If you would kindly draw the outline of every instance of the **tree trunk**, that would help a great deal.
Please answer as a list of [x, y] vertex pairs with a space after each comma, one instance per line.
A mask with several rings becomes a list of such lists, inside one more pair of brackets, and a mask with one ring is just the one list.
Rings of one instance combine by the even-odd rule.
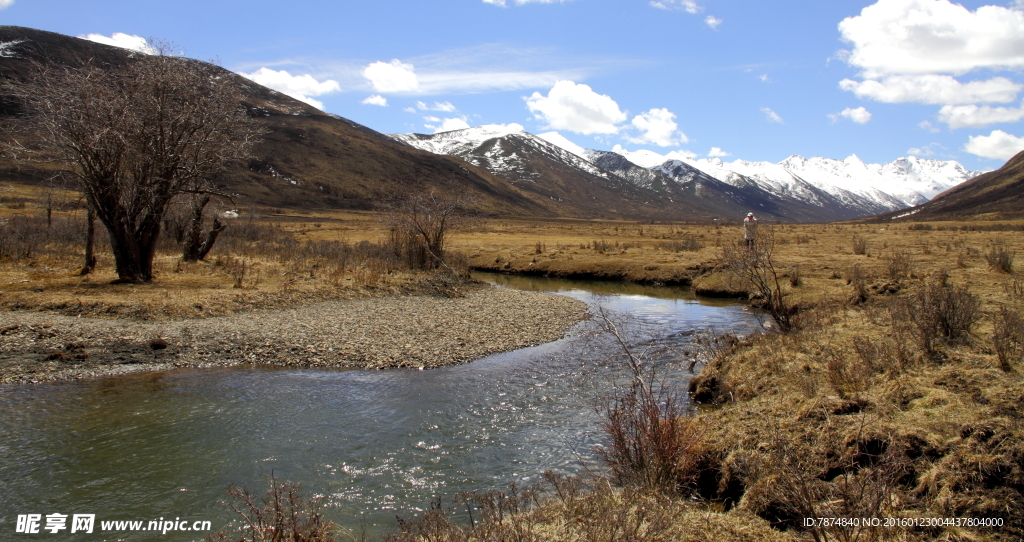
[[219, 235], [227, 226], [215, 218], [211, 230], [204, 232], [202, 226], [205, 207], [211, 199], [208, 194], [193, 200], [189, 225], [183, 246], [183, 262], [193, 262], [204, 259], [211, 249]]
[[198, 256], [198, 260], [204, 260], [206, 256], [211, 249], [220, 233], [227, 227], [227, 224], [223, 224], [216, 218], [214, 218], [213, 226], [211, 230], [206, 234], [206, 238], [200, 248]]
[[150, 221], [142, 227], [138, 233], [113, 228], [106, 224], [111, 240], [111, 246], [115, 262], [115, 266], [118, 278], [114, 283], [147, 283], [152, 281], [152, 262], [155, 255], [156, 244], [160, 228], [159, 221], [154, 224]]
[[202, 226], [204, 210], [210, 199], [209, 195], [205, 195], [197, 198], [193, 197], [191, 203], [191, 210], [190, 218], [183, 245], [183, 250], [182, 259], [186, 262], [194, 262], [202, 258], [200, 254], [203, 243], [203, 235]]
[[96, 213], [91, 206], [87, 206], [87, 233], [84, 258], [84, 264], [78, 274], [84, 276], [90, 273], [95, 269], [96, 263], [96, 258], [94, 254], [95, 228]]

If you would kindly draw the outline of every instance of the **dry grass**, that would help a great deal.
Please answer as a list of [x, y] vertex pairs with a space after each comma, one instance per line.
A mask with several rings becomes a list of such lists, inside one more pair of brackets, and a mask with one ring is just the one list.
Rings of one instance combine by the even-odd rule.
[[[17, 199], [9, 195], [1, 201], [17, 200], [13, 210], [4, 204], [0, 209], [0, 308], [8, 310], [55, 310], [66, 314], [154, 319], [211, 316], [252, 308], [294, 304], [323, 299], [388, 295], [412, 292], [445, 293], [448, 285], [438, 274], [410, 271], [403, 260], [390, 252], [383, 230], [371, 215], [337, 215], [326, 217], [263, 213], [256, 209], [242, 210], [242, 218], [232, 219], [205, 262], [182, 263], [180, 246], [165, 234], [154, 260], [155, 281], [146, 285], [114, 285], [113, 259], [103, 228], [98, 226], [97, 247], [98, 266], [93, 273], [83, 277], [76, 273], [82, 267], [85, 232], [84, 209], [59, 208], [46, 223], [43, 192], [19, 189]], [[464, 260], [456, 257], [452, 259], [465, 268]]]

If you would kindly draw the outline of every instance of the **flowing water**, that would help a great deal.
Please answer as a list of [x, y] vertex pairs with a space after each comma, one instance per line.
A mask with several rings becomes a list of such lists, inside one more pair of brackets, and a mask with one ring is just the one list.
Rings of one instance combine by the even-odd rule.
[[[409, 517], [436, 497], [450, 498], [463, 491], [491, 489], [534, 480], [547, 469], [577, 473], [583, 464], [595, 465], [593, 449], [601, 441], [596, 408], [625, 375], [619, 346], [579, 326], [565, 339], [442, 369], [375, 371], [244, 367], [137, 374], [68, 383], [0, 387], [0, 540], [200, 540], [206, 533], [101, 531], [102, 521], [125, 520], [148, 522], [162, 519], [209, 520], [214, 530], [225, 529], [233, 515], [224, 503], [230, 483], [263, 492], [265, 473], [302, 484], [308, 494], [326, 496], [326, 516], [347, 528], [375, 533], [394, 526], [395, 515]], [[556, 292], [606, 307], [615, 318], [623, 315], [636, 351], [650, 351], [672, 383], [682, 387], [689, 375], [666, 347], [685, 347], [694, 332], [711, 328], [719, 332], [748, 333], [758, 326], [753, 314], [733, 303], [695, 298], [687, 289], [480, 274], [478, 278], [507, 287]], [[15, 534], [18, 515], [41, 514], [40, 535]], [[94, 534], [70, 533], [74, 514], [96, 514]], [[47, 514], [67, 514], [66, 528], [54, 534], [45, 530]]]

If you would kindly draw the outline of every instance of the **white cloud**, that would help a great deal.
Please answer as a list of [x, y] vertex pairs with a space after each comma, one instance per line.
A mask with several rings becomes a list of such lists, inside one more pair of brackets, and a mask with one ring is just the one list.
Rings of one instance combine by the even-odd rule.
[[731, 156], [731, 153], [723, 151], [720, 147], [712, 147], [708, 154], [709, 157], [717, 157], [719, 158]]
[[421, 101], [416, 101], [416, 107], [425, 111], [430, 111], [453, 112], [457, 110], [455, 106], [449, 102], [436, 102], [432, 105], [429, 105]]
[[452, 92], [479, 92], [517, 90], [544, 87], [550, 86], [563, 79], [569, 74], [562, 72], [548, 71], [532, 72], [526, 71], [490, 72], [485, 70], [466, 72], [460, 71], [443, 71], [418, 74], [418, 91], [422, 94], [438, 94]]
[[1024, 85], [1012, 81], [1004, 77], [997, 77], [986, 80], [963, 83], [948, 75], [930, 74], [932, 75], [892, 76], [877, 80], [856, 81], [849, 79], [842, 80], [839, 84], [840, 89], [852, 92], [861, 98], [867, 98], [886, 103], [901, 103], [910, 102], [932, 104], [956, 104], [997, 102], [1004, 103], [1014, 101], [1018, 93], [1024, 90]]
[[918, 127], [933, 133], [937, 133], [941, 131], [938, 127], [935, 127], [930, 121], [926, 120], [918, 124]]
[[703, 10], [703, 7], [698, 4], [695, 0], [651, 0], [648, 5], [659, 9], [685, 11], [692, 14], [696, 14]]
[[318, 81], [310, 75], [292, 75], [285, 70], [276, 71], [265, 67], [262, 67], [253, 73], [239, 73], [243, 76], [257, 83], [314, 106], [319, 109], [323, 109], [323, 103], [310, 97], [341, 91], [341, 88], [337, 81], [332, 80]]
[[413, 66], [395, 59], [388, 63], [379, 61], [372, 63], [364, 68], [362, 72], [365, 78], [369, 80], [375, 91], [382, 93], [390, 93], [413, 92], [419, 90], [419, 82]]
[[[559, 3], [572, 0], [512, 0], [514, 4], [518, 5], [522, 5], [530, 3], [541, 3], [545, 4], [554, 3]], [[483, 2], [501, 7], [507, 7], [507, 3], [506, 0], [482, 0]]]
[[14, 0], [0, 0], [0, 10], [5, 9], [10, 6], [14, 4]]
[[424, 116], [423, 119], [424, 120], [428, 122], [435, 123], [441, 122], [442, 119], [438, 117], [432, 116]]
[[665, 108], [654, 108], [633, 118], [631, 125], [641, 132], [640, 136], [636, 138], [629, 137], [628, 140], [635, 143], [649, 143], [664, 147], [677, 145], [689, 141], [685, 134], [678, 132], [678, 125], [674, 120], [676, 115]]
[[[471, 126], [462, 118], [448, 118], [441, 121], [440, 125], [425, 124], [424, 126], [435, 131], [434, 133], [444, 132], [469, 128]], [[433, 121], [436, 122], [441, 119], [438, 119]]]
[[417, 113], [417, 111], [415, 108], [411, 107], [407, 107], [403, 109], [404, 112], [411, 113]]
[[986, 158], [1005, 160], [1009, 159], [1024, 149], [1024, 137], [1018, 137], [999, 130], [993, 130], [989, 136], [970, 136], [968, 142], [963, 149], [967, 152]]
[[968, 127], [977, 128], [992, 124], [1017, 122], [1024, 119], [1024, 107], [1013, 108], [970, 105], [955, 106], [948, 105], [941, 108], [938, 115], [938, 120], [946, 124], [952, 129]]
[[836, 114], [829, 114], [828, 116], [832, 121], [833, 123], [837, 122], [842, 118], [847, 118], [858, 124], [865, 124], [870, 121], [872, 114], [863, 107], [853, 108], [848, 107]]
[[372, 95], [359, 102], [366, 105], [372, 105], [385, 107], [388, 105], [386, 100], [383, 96], [377, 95]]
[[766, 83], [771, 82], [768, 74], [767, 73], [759, 75], [759, 79], [763, 82]]
[[925, 157], [929, 156], [933, 156], [937, 153], [936, 148], [946, 150], [946, 147], [934, 142], [919, 148], [914, 147], [907, 150], [907, 154], [913, 156], [921, 156]]
[[840, 37], [854, 46], [847, 59], [848, 63], [863, 70], [862, 76], [868, 79], [894, 74], [922, 74], [943, 73], [961, 75], [977, 69], [1024, 69], [1024, 12], [1000, 6], [981, 6], [975, 12], [946, 0], [879, 0], [874, 4], [864, 8], [860, 15], [844, 19], [839, 25]]
[[712, 15], [708, 15], [705, 19], [704, 23], [712, 29], [717, 30], [718, 26], [723, 22], [723, 20]]
[[596, 134], [613, 134], [618, 132], [620, 128], [618, 124], [624, 122], [628, 116], [619, 109], [618, 104], [609, 96], [596, 93], [587, 85], [565, 80], [555, 82], [546, 97], [537, 92], [525, 98], [529, 110], [546, 123], [548, 128], [558, 130], [567, 130], [585, 135]]
[[[157, 49], [150, 45], [146, 39], [140, 36], [126, 34], [119, 32], [115, 32], [109, 37], [99, 34], [94, 33], [85, 35], [80, 35], [77, 37], [98, 43], [119, 47], [147, 54], [158, 54]], [[14, 3], [13, 0], [6, 5], [2, 5], [4, 0], [0, 0], [0, 10]]]
[[784, 123], [783, 119], [775, 112], [771, 109], [767, 107], [760, 108], [765, 115], [768, 121], [770, 122], [782, 124]]

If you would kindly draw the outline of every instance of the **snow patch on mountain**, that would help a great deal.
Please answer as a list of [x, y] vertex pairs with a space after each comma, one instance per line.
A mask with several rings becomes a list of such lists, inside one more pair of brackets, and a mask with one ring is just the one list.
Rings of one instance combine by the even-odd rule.
[[16, 58], [14, 51], [14, 47], [26, 41], [27, 40], [13, 40], [15, 41], [4, 42], [0, 43], [0, 57]]

